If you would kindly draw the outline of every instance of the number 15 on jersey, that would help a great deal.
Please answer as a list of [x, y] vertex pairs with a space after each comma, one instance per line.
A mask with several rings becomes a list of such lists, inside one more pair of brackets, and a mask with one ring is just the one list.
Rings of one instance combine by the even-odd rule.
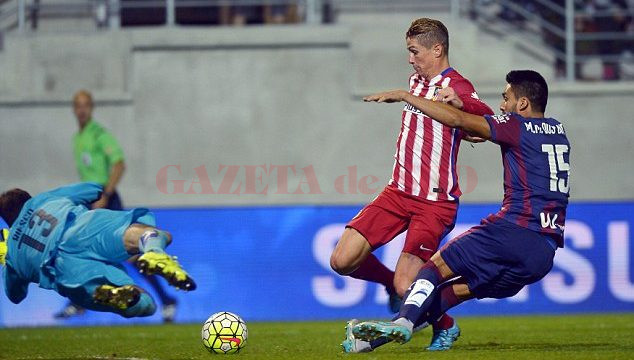
[[[569, 146], [565, 144], [542, 144], [542, 152], [547, 153], [550, 172], [550, 191], [557, 191], [568, 194], [569, 190], [568, 178], [570, 167], [569, 163], [566, 162], [563, 155], [569, 151]], [[565, 177], [559, 177], [557, 173], [564, 172], [566, 173]]]

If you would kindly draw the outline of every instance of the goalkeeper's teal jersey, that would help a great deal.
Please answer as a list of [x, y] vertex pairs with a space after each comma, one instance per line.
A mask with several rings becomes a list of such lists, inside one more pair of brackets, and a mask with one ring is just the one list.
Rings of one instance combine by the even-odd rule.
[[39, 283], [40, 287], [53, 290], [55, 276], [53, 267], [48, 264], [54, 257], [66, 229], [75, 222], [76, 218], [89, 210], [90, 204], [100, 197], [102, 190], [102, 186], [95, 183], [78, 183], [72, 185], [61, 187], [38, 195], [26, 202], [18, 217], [10, 229], [10, 235], [7, 241], [8, 250], [4, 275], [4, 282], [6, 294], [12, 302], [17, 303], [26, 297], [29, 282]]

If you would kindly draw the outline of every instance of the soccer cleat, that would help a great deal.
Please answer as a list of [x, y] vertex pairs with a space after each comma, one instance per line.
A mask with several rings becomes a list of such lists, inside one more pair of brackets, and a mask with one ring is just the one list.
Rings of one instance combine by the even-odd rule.
[[355, 337], [352, 331], [355, 325], [359, 324], [359, 320], [353, 319], [348, 321], [345, 328], [346, 332], [346, 339], [341, 343], [344, 353], [360, 353], [373, 351], [369, 342], [357, 339]]
[[181, 267], [176, 258], [164, 253], [160, 253], [151, 251], [141, 255], [136, 262], [137, 267], [141, 273], [150, 275], [157, 274], [165, 278], [169, 284], [179, 289], [187, 291], [192, 291], [196, 289], [196, 285], [194, 281]]
[[79, 316], [85, 313], [85, 309], [82, 307], [71, 302], [69, 302], [65, 307], [58, 312], [52, 316], [56, 319], [67, 319], [74, 316]]
[[433, 334], [432, 340], [429, 347], [425, 348], [429, 351], [443, 351], [448, 350], [452, 347], [454, 342], [459, 338], [460, 334], [460, 329], [454, 320], [454, 325], [448, 329], [434, 331]]
[[392, 293], [388, 292], [389, 297], [388, 306], [390, 312], [393, 313], [399, 313], [402, 302], [402, 299], [396, 292]]
[[102, 285], [97, 288], [93, 294], [93, 298], [96, 303], [114, 308], [120, 310], [125, 310], [137, 304], [141, 296], [141, 290], [132, 285], [128, 285], [117, 287], [109, 285]]
[[360, 323], [354, 326], [353, 331], [354, 336], [358, 339], [369, 342], [382, 337], [386, 337], [388, 340], [397, 342], [402, 344], [408, 342], [411, 338], [411, 331], [407, 328], [401, 325], [391, 322], [368, 321]]

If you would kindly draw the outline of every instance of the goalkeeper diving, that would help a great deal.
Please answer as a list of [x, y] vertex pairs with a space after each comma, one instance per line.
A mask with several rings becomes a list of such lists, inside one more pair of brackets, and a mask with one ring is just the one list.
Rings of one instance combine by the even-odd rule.
[[156, 310], [156, 304], [147, 292], [135, 284], [120, 263], [137, 255], [136, 264], [141, 273], [162, 275], [173, 287], [190, 292], [196, 288], [195, 282], [181, 267], [175, 258], [165, 253], [165, 247], [173, 241], [170, 233], [156, 228], [154, 216], [148, 209], [139, 208], [123, 211], [114, 211], [102, 209], [90, 210], [90, 204], [100, 198], [103, 186], [93, 183], [79, 183], [58, 188], [32, 197], [22, 189], [12, 189], [0, 195], [0, 215], [11, 229], [3, 229], [0, 241], [0, 264], [4, 265], [4, 286], [7, 297], [14, 303], [18, 304], [27, 297], [28, 283], [37, 283], [41, 288], [54, 290], [79, 305], [91, 310], [117, 313], [125, 317], [151, 316]]

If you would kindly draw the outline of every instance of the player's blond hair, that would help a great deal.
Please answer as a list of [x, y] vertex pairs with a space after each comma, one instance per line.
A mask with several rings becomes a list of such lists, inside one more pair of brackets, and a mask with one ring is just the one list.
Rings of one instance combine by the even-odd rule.
[[416, 38], [419, 43], [428, 49], [437, 44], [441, 44], [444, 50], [444, 54], [448, 56], [449, 50], [449, 37], [447, 28], [442, 22], [434, 19], [426, 18], [420, 18], [413, 21], [406, 33], [406, 38]]
[[92, 95], [88, 90], [82, 89], [81, 89], [74, 94], [73, 99], [73, 105], [75, 105], [79, 97], [86, 97], [89, 101], [90, 105], [93, 106], [93, 100]]

